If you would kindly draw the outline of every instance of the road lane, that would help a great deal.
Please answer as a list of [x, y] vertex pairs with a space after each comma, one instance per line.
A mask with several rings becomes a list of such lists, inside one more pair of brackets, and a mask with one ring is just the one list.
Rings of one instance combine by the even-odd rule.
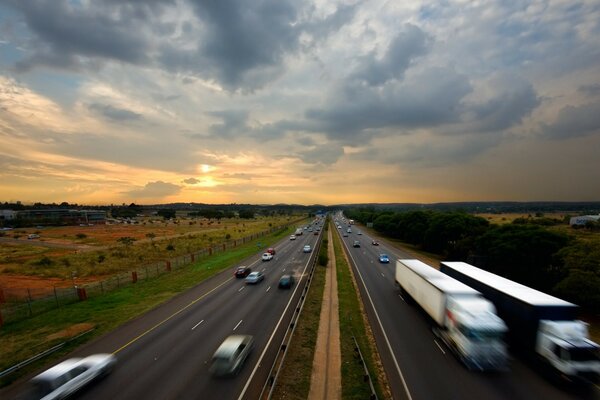
[[[343, 241], [352, 261], [368, 316], [375, 335], [378, 348], [395, 398], [407, 398], [395, 361], [400, 369], [413, 399], [481, 399], [529, 399], [533, 398], [556, 399], [597, 398], [597, 391], [593, 391], [558, 387], [544, 378], [531, 368], [517, 359], [512, 359], [510, 372], [502, 373], [480, 373], [467, 370], [448, 350], [443, 343], [436, 343], [429, 319], [418, 307], [407, 304], [402, 298], [394, 283], [395, 263], [396, 258], [415, 258], [413, 256], [387, 245], [382, 240], [380, 246], [370, 245], [373, 238], [366, 234], [358, 235], [356, 226], [352, 227], [353, 232], [346, 237], [342, 237], [341, 233], [347, 229], [347, 224], [342, 226], [343, 230], [336, 229]], [[390, 257], [390, 264], [382, 264], [378, 262], [378, 253], [387, 253]], [[360, 248], [351, 247], [356, 239], [362, 243]], [[386, 336], [390, 344], [392, 355], [386, 343]], [[369, 305], [371, 299], [373, 306]]]

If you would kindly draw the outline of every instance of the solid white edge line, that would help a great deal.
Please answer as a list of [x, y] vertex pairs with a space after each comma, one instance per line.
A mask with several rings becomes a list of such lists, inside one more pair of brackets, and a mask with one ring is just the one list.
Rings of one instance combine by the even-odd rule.
[[239, 290], [238, 288], [238, 292], [241, 292], [245, 287], [246, 286], [242, 286]]
[[[406, 393], [409, 399], [409, 400], [413, 400], [411, 395], [404, 377], [401, 371], [398, 363], [388, 338], [382, 325], [381, 321], [365, 283], [360, 271], [357, 267], [356, 270], [360, 278], [372, 308], [374, 312], [384, 337], [389, 350], [402, 382]], [[357, 264], [349, 250], [347, 252], [356, 267]], [[346, 245], [345, 242], [341, 241]]]
[[237, 324], [233, 329], [234, 332], [238, 327], [239, 327], [243, 320], [240, 320]]
[[437, 346], [444, 355], [446, 354], [445, 352], [437, 341], [435, 339], [433, 340]]
[[[264, 349], [260, 356], [256, 365], [248, 379], [237, 400], [242, 400], [250, 384], [262, 361], [267, 351], [270, 346], [275, 334], [279, 328], [280, 325], [294, 297], [296, 292], [301, 285], [297, 284], [283, 312]], [[309, 257], [301, 276], [304, 277], [310, 261], [310, 257]]]
[[190, 329], [193, 330], [205, 321], [203, 320], [202, 320], [199, 322]]

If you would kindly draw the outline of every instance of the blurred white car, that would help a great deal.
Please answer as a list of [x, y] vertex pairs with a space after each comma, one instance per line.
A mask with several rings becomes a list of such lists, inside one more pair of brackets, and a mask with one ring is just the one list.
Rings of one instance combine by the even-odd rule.
[[250, 284], [256, 284], [260, 282], [264, 279], [264, 276], [262, 272], [257, 272], [256, 270], [255, 272], [251, 272], [245, 279], [245, 283]]
[[309, 245], [305, 245], [303, 248], [303, 252], [306, 253], [310, 253], [311, 251], [311, 246]]
[[66, 398], [94, 380], [111, 372], [116, 363], [116, 357], [111, 354], [97, 354], [82, 358], [75, 358], [66, 360], [42, 373], [38, 375], [31, 380], [32, 389], [32, 397], [45, 400]]
[[292, 234], [290, 237], [290, 240], [296, 240], [296, 235]]
[[262, 254], [262, 261], [269, 261], [273, 259], [273, 255], [270, 253], [267, 252]]

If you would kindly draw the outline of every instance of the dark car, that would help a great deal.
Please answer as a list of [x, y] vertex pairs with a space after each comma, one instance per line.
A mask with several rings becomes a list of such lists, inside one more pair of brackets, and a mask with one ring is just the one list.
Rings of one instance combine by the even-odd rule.
[[276, 250], [273, 248], [268, 248], [266, 252], [271, 254], [274, 255], [276, 254]]
[[280, 279], [278, 284], [278, 288], [285, 289], [289, 289], [293, 286], [294, 282], [294, 278], [293, 275], [283, 275]]
[[360, 242], [358, 241], [354, 241], [353, 246], [354, 247], [356, 247], [354, 248], [360, 247]]
[[245, 266], [241, 266], [237, 268], [234, 274], [236, 278], [244, 278], [249, 275], [252, 271], [250, 267]]

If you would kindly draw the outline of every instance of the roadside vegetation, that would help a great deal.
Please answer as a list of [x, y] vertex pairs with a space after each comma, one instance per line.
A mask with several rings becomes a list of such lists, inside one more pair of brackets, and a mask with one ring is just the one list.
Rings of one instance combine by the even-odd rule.
[[442, 260], [465, 261], [523, 284], [568, 300], [581, 306], [588, 315], [597, 315], [600, 311], [600, 224], [592, 222], [579, 229], [568, 226], [569, 215], [546, 215], [540, 212], [533, 214], [502, 216], [479, 216], [459, 211], [442, 211], [424, 210], [399, 212], [389, 211], [377, 211], [367, 208], [345, 210], [346, 216], [365, 224], [372, 223], [374, 230], [388, 237], [401, 240], [417, 249], [438, 255]]
[[121, 288], [93, 298], [44, 313], [25, 320], [4, 325], [0, 330], [0, 371], [18, 363], [74, 336], [82, 330], [93, 329], [90, 333], [70, 343], [57, 352], [24, 368], [0, 380], [0, 386], [4, 386], [23, 375], [57, 359], [83, 343], [112, 330], [129, 320], [151, 309], [218, 273], [233, 266], [256, 253], [259, 241], [262, 247], [274, 242], [291, 233], [293, 228], [289, 227], [219, 254], [203, 257], [191, 265], [164, 275]]

